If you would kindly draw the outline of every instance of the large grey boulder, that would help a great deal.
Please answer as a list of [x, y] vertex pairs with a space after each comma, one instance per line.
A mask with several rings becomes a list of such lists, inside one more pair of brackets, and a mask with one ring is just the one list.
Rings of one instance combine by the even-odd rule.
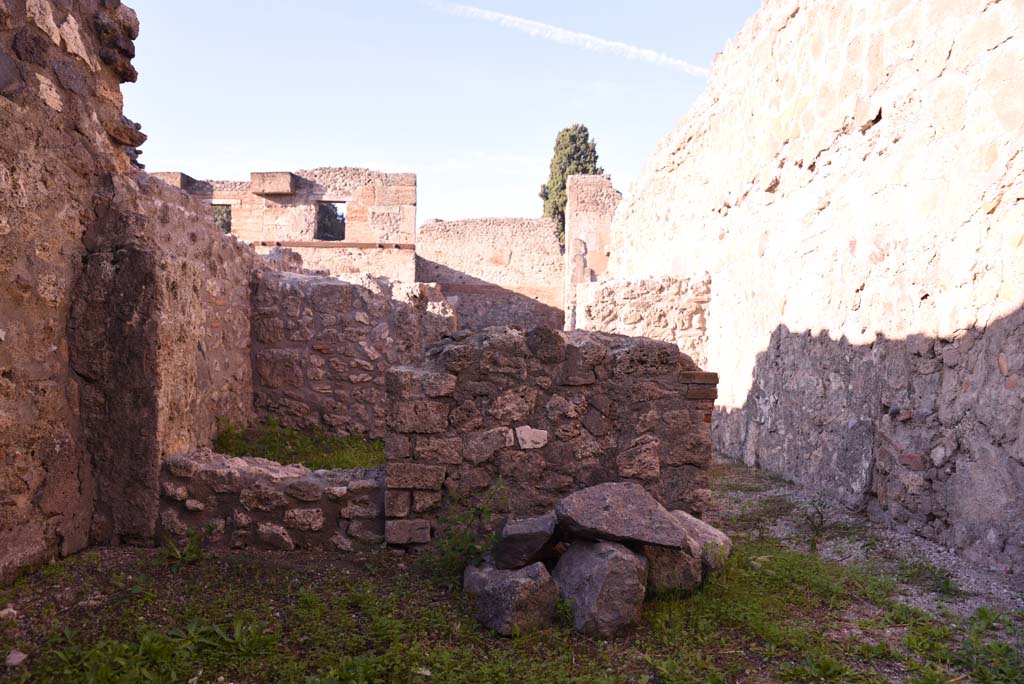
[[526, 633], [549, 624], [553, 621], [558, 600], [558, 590], [550, 574], [542, 563], [538, 562], [517, 570], [493, 570], [488, 573], [477, 595], [476, 616], [480, 623], [499, 634], [507, 636]]
[[647, 560], [618, 543], [602, 541], [577, 541], [572, 544], [559, 561], [553, 572], [561, 596], [571, 604], [576, 629], [586, 635], [602, 638], [610, 638], [625, 631], [639, 619], [646, 591]]
[[679, 520], [670, 513], [639, 484], [626, 482], [600, 484], [567, 495], [558, 502], [555, 509], [559, 525], [567, 532], [578, 537], [626, 542], [634, 542], [679, 548], [683, 548], [688, 542], [687, 530]]
[[719, 570], [723, 567], [725, 559], [730, 555], [732, 548], [732, 541], [725, 533], [711, 525], [681, 510], [672, 511], [673, 516], [684, 526], [690, 537], [700, 545], [702, 562], [707, 571]]
[[500, 536], [491, 553], [495, 567], [502, 569], [512, 569], [521, 568], [541, 559], [542, 553], [552, 540], [557, 526], [557, 519], [554, 511], [541, 516], [508, 521], [501, 530]]

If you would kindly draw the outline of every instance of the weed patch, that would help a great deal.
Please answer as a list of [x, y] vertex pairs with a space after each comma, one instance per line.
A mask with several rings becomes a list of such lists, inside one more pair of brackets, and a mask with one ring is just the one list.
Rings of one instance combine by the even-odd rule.
[[216, 452], [237, 456], [261, 457], [283, 464], [299, 463], [313, 470], [322, 469], [344, 469], [380, 466], [384, 461], [383, 441], [367, 439], [359, 436], [342, 436], [330, 434], [318, 429], [304, 430], [283, 426], [274, 418], [268, 418], [263, 424], [248, 428], [221, 422], [219, 432], [214, 440], [213, 447]]

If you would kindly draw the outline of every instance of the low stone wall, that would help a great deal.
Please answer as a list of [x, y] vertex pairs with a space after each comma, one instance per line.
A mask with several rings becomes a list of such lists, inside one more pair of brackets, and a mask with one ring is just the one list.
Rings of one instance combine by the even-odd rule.
[[432, 348], [424, 365], [392, 368], [387, 374], [390, 434], [386, 438], [386, 539], [391, 544], [428, 543], [445, 494], [473, 501], [500, 479], [508, 500], [495, 504], [506, 513], [535, 514], [548, 509], [561, 494], [605, 481], [639, 481], [665, 506], [701, 515], [709, 497], [705, 470], [711, 458], [711, 415], [718, 376], [702, 371], [674, 345], [647, 339], [578, 331], [570, 334], [540, 327], [529, 332], [496, 328], [471, 335], [461, 334]]
[[391, 365], [416, 363], [423, 358], [425, 348], [455, 329], [455, 314], [434, 285], [407, 283], [390, 284], [387, 280], [365, 276], [356, 284], [325, 276], [292, 273], [263, 269], [253, 276], [253, 350], [255, 401], [258, 412], [279, 418], [284, 424], [302, 427], [320, 427], [336, 433], [383, 436], [387, 409], [384, 373]]
[[381, 469], [325, 470], [312, 471], [301, 465], [282, 465], [265, 459], [231, 457], [202, 449], [170, 456], [164, 462], [160, 477], [160, 533], [180, 540], [190, 530], [205, 530], [209, 544], [220, 547], [235, 548], [252, 547], [285, 550], [296, 548], [347, 551], [358, 545], [379, 544], [383, 539], [383, 489]]
[[666, 277], [643, 280], [603, 280], [599, 282], [578, 284], [575, 288], [576, 314], [575, 325], [577, 329], [595, 330], [627, 335], [647, 337], [674, 343], [701, 367], [707, 367], [707, 312], [710, 299], [711, 277], [705, 273], [691, 278]]
[[512, 326], [528, 329], [538, 326], [563, 327], [563, 262], [552, 219], [485, 218], [454, 221], [434, 221], [420, 226], [417, 234], [416, 281], [438, 283], [459, 314], [460, 327], [477, 330], [490, 326]]

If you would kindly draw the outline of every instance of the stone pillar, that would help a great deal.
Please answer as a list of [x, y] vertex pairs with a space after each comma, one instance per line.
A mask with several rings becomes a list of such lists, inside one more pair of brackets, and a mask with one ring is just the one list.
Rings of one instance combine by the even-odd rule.
[[613, 216], [622, 196], [612, 185], [610, 175], [573, 175], [567, 179], [567, 203], [565, 215], [564, 288], [565, 330], [573, 330], [576, 326], [576, 284], [595, 281], [606, 269], [610, 252], [611, 236], [610, 229]]

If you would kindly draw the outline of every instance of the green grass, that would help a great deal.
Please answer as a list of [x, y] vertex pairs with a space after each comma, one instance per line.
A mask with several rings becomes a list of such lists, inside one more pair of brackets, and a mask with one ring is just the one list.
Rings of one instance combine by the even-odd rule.
[[299, 463], [313, 470], [322, 469], [344, 469], [380, 466], [384, 461], [383, 441], [356, 436], [342, 436], [331, 434], [319, 429], [299, 429], [283, 426], [275, 418], [269, 418], [263, 423], [253, 427], [245, 427], [222, 423], [220, 431], [214, 440], [213, 447], [218, 452], [231, 455], [261, 457], [284, 464]]
[[[443, 522], [453, 537], [437, 556], [416, 559], [382, 550], [342, 556], [264, 556], [174, 547], [93, 551], [26, 576], [0, 593], [24, 617], [0, 625], [0, 646], [18, 648], [29, 654], [29, 670], [13, 681], [131, 684], [135, 682], [214, 682], [306, 684], [385, 684], [503, 682], [518, 684], [760, 684], [764, 683], [903, 684], [1019, 684], [1024, 681], [1024, 613], [1007, 614], [984, 608], [960, 618], [948, 608], [932, 613], [899, 602], [908, 584], [945, 596], [949, 575], [929, 566], [884, 559], [845, 564], [818, 557], [806, 544], [772, 538], [763, 522], [787, 515], [798, 522], [805, 513], [782, 497], [771, 496], [729, 514], [723, 525], [734, 533], [734, 552], [724, 567], [691, 596], [663, 595], [647, 601], [639, 627], [621, 638], [605, 642], [577, 635], [564, 601], [555, 625], [511, 640], [497, 637], [477, 625], [472, 599], [453, 588], [462, 564], [482, 550], [477, 532], [488, 517], [488, 500], [505, 495], [499, 489], [479, 505], [454, 509]], [[78, 598], [95, 593], [106, 598], [101, 608], [76, 607]], [[84, 588], [70, 603], [54, 600], [68, 586]]]
[[[938, 617], [895, 601], [897, 583], [873, 565], [841, 565], [767, 539], [739, 538], [727, 566], [692, 596], [661, 596], [648, 602], [636, 632], [608, 643], [578, 636], [564, 618], [545, 630], [511, 639], [497, 638], [477, 625], [469, 597], [443, 589], [385, 551], [371, 554], [352, 567], [331, 566], [325, 559], [269, 561], [240, 554], [210, 555], [173, 569], [157, 550], [112, 569], [83, 563], [69, 564], [63, 579], [88, 585], [113, 599], [107, 607], [46, 620], [35, 639], [8, 635], [31, 656], [31, 668], [21, 681], [111, 683], [184, 682], [204, 671], [197, 681], [275, 682], [300, 684], [446, 682], [580, 683], [584, 682], [684, 684], [750, 682], [885, 684], [893, 670], [915, 684], [969, 680], [977, 684], [1020, 684], [1024, 675], [1020, 653], [1010, 645], [1013, 630], [1024, 630], [1024, 617], [982, 609], [969, 618]], [[16, 589], [11, 599], [22, 605], [34, 586], [41, 606], [49, 603], [49, 580], [39, 572]], [[873, 617], [859, 622], [855, 638], [839, 632], [853, 624], [847, 610], [860, 605]]]

